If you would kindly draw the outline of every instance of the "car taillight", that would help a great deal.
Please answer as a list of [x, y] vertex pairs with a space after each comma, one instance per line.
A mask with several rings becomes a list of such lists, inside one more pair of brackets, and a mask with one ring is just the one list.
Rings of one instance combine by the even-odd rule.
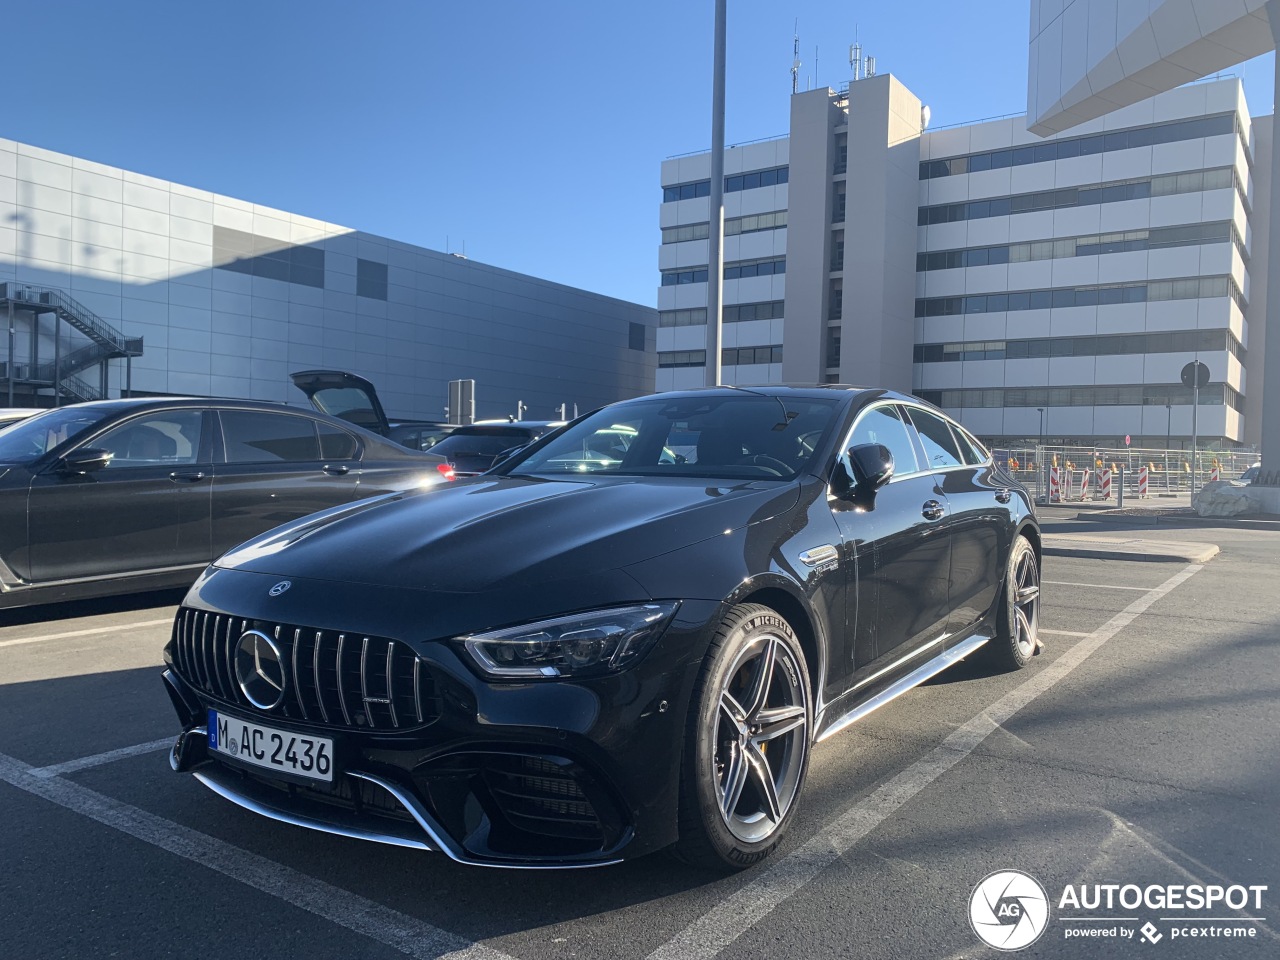
[[437, 464], [436, 470], [448, 481], [452, 481], [456, 479], [454, 467], [450, 464], [445, 462]]

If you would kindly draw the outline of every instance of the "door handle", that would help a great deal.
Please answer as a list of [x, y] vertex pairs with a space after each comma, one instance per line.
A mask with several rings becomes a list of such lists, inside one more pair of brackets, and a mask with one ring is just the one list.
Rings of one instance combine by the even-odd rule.
[[924, 503], [922, 507], [922, 516], [926, 519], [932, 521], [940, 519], [945, 514], [945, 509], [941, 503], [935, 500], [929, 500]]
[[1006, 488], [1000, 488], [995, 493], [995, 499], [1002, 504], [1007, 504], [1010, 502], [1012, 495], [1010, 490]]
[[326, 464], [322, 469], [328, 474], [341, 476], [347, 474], [350, 470], [349, 466], [341, 464]]
[[205, 475], [204, 472], [199, 471], [195, 472], [189, 473], [172, 472], [169, 476], [172, 481], [177, 482], [193, 483], [204, 479]]

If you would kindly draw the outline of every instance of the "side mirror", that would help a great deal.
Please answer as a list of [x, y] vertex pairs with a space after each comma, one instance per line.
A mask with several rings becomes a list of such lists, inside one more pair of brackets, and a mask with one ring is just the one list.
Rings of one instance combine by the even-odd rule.
[[840, 492], [844, 498], [870, 497], [893, 477], [894, 463], [892, 454], [888, 448], [880, 444], [869, 443], [852, 446], [846, 453], [848, 465], [844, 470], [844, 490]]
[[85, 447], [75, 450], [61, 459], [57, 468], [59, 472], [78, 475], [84, 475], [98, 471], [108, 466], [115, 454], [102, 448]]

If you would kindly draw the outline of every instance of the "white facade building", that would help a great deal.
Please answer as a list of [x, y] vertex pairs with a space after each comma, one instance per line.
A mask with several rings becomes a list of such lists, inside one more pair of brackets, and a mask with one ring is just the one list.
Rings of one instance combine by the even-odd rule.
[[651, 390], [655, 315], [652, 309], [306, 217], [7, 140], [0, 140], [0, 307], [10, 334], [0, 338], [0, 405], [45, 405], [126, 393], [222, 396], [306, 403], [287, 376], [293, 371], [320, 368], [342, 369], [373, 380], [391, 417], [443, 420], [450, 379], [474, 379], [479, 417], [512, 415], [523, 401], [531, 418], [555, 419], [560, 404], [584, 410]]
[[[726, 278], [772, 259], [771, 276], [725, 281], [724, 382], [824, 381], [873, 384], [911, 391], [944, 407], [982, 437], [998, 442], [1032, 438], [1156, 446], [1188, 440], [1192, 429], [1191, 393], [1178, 379], [1184, 364], [1196, 358], [1210, 367], [1211, 383], [1200, 395], [1199, 435], [1230, 445], [1257, 442], [1257, 420], [1249, 418], [1249, 379], [1261, 380], [1261, 357], [1249, 353], [1249, 325], [1263, 326], [1264, 304], [1253, 301], [1250, 279], [1256, 140], [1270, 150], [1270, 118], [1254, 125], [1236, 80], [1195, 84], [1116, 111], [1044, 140], [1026, 131], [1025, 117], [923, 132], [920, 101], [890, 75], [853, 82], [848, 91], [817, 90], [793, 96], [790, 137], [726, 151], [726, 219], [739, 234], [726, 240]], [[708, 154], [664, 162], [657, 387], [700, 386], [705, 376], [705, 294]], [[776, 185], [755, 186], [767, 170]], [[742, 319], [764, 311], [768, 321]]]

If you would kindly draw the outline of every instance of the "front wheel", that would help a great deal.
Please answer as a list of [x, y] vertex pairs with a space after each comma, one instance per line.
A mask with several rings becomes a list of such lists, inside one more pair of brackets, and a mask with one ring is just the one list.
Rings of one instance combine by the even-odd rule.
[[1022, 669], [1042, 647], [1039, 639], [1040, 579], [1039, 566], [1034, 549], [1026, 537], [1019, 535], [1013, 543], [1006, 573], [1004, 590], [997, 618], [997, 634], [984, 648], [988, 663], [995, 669], [1007, 671]]
[[803, 649], [790, 625], [773, 610], [758, 604], [733, 607], [716, 631], [696, 686], [690, 711], [682, 769], [680, 800], [680, 839], [674, 851], [690, 864], [723, 871], [747, 868], [765, 858], [777, 844], [793, 813], [806, 771], [811, 737], [811, 692]]

